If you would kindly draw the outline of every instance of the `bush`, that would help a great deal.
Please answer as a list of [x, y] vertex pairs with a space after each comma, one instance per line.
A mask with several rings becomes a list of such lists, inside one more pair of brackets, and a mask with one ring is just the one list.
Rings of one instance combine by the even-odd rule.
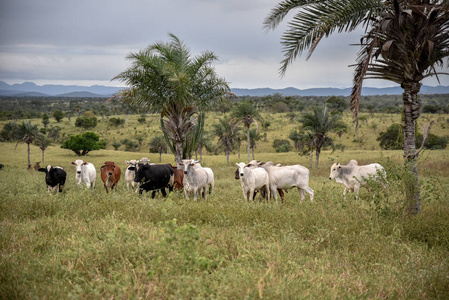
[[[447, 137], [440, 137], [434, 134], [430, 133], [425, 143], [424, 147], [427, 149], [434, 150], [438, 150], [445, 149], [447, 146]], [[419, 134], [416, 138], [416, 147], [420, 147], [421, 144], [423, 139], [423, 135]]]
[[97, 118], [95, 117], [78, 117], [75, 122], [75, 126], [77, 127], [81, 127], [85, 129], [88, 129], [93, 128], [97, 126]]
[[276, 152], [289, 152], [292, 148], [292, 147], [288, 140], [284, 139], [275, 139], [273, 142], [273, 148], [274, 148]]
[[113, 118], [110, 118], [108, 122], [110, 126], [112, 126], [119, 127], [117, 126], [122, 125], [126, 122], [125, 121], [124, 119], [112, 117]]
[[92, 132], [88, 132], [78, 135], [70, 136], [68, 140], [64, 141], [60, 147], [64, 149], [69, 149], [75, 152], [79, 156], [84, 156], [89, 152], [94, 150], [105, 149], [106, 143], [105, 141], [100, 141], [98, 135]]

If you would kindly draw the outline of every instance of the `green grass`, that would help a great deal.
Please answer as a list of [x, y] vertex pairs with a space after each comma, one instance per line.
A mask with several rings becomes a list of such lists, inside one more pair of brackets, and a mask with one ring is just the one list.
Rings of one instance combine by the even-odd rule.
[[[239, 182], [234, 179], [235, 162], [246, 161], [243, 144], [241, 160], [235, 154], [231, 156], [231, 167], [227, 167], [224, 155], [204, 155], [202, 164], [215, 170], [215, 192], [205, 201], [186, 200], [181, 193], [172, 193], [166, 200], [159, 195], [153, 200], [148, 193], [142, 197], [126, 190], [123, 178], [114, 192], [106, 194], [98, 175], [96, 189], [92, 191], [75, 187], [75, 168], [69, 163], [77, 158], [72, 152], [52, 145], [46, 152], [46, 163], [63, 166], [68, 171], [68, 179], [63, 194], [51, 194], [46, 191], [43, 173], [26, 170], [26, 144], [0, 143], [0, 162], [6, 165], [0, 172], [0, 299], [89, 299], [112, 298], [178, 299], [205, 298], [234, 299], [361, 298], [430, 299], [449, 297], [449, 211], [447, 196], [449, 192], [449, 151], [425, 151], [420, 159], [422, 213], [412, 216], [404, 213], [404, 195], [401, 180], [402, 151], [365, 150], [359, 145], [347, 141], [343, 143], [348, 145], [345, 151], [323, 151], [319, 168], [311, 170], [310, 186], [316, 191], [313, 204], [308, 198], [301, 204], [297, 190], [287, 192], [285, 203], [244, 201]], [[357, 202], [350, 195], [346, 201], [342, 197], [343, 186], [328, 179], [330, 165], [334, 162], [346, 163], [351, 159], [357, 159], [359, 163], [380, 162], [387, 168], [389, 184], [387, 190], [377, 189], [376, 198], [364, 188]], [[146, 156], [158, 163], [158, 154], [108, 150], [91, 152], [85, 159], [99, 168], [105, 160], [114, 160], [124, 169], [124, 160]], [[255, 159], [271, 160], [285, 164], [298, 163], [309, 167], [309, 158], [292, 153], [271, 153], [268, 144], [261, 143]], [[283, 131], [276, 123], [283, 116], [275, 115], [270, 136]], [[375, 146], [372, 132], [365, 132], [367, 147]], [[32, 161], [40, 161], [40, 150], [32, 145]], [[173, 156], [165, 154], [162, 162], [173, 162]], [[126, 127], [117, 129], [123, 133], [135, 129]], [[115, 130], [110, 130], [110, 136], [116, 135]], [[376, 116], [375, 121], [380, 123], [381, 118]], [[68, 126], [67, 131], [78, 130]]]

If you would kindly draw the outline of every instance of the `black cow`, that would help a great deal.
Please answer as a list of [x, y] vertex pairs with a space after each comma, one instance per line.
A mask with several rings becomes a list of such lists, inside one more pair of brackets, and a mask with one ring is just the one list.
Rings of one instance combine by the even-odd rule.
[[155, 165], [145, 164], [139, 163], [134, 180], [135, 182], [140, 183], [139, 194], [142, 194], [144, 190], [147, 192], [152, 190], [152, 198], [154, 198], [157, 190], [161, 190], [164, 197], [166, 197], [166, 193], [165, 188], [168, 187], [170, 192], [174, 191], [173, 190], [174, 178], [174, 172], [170, 164], [159, 165]]
[[0, 164], [0, 169], [1, 169], [5, 166], [3, 164]]
[[52, 191], [56, 189], [57, 185], [59, 189], [59, 192], [62, 192], [64, 184], [65, 184], [67, 174], [66, 173], [63, 168], [58, 166], [54, 167], [53, 168], [50, 164], [45, 168], [39, 168], [38, 171], [46, 173], [46, 178], [45, 178], [48, 190], [48, 191]]

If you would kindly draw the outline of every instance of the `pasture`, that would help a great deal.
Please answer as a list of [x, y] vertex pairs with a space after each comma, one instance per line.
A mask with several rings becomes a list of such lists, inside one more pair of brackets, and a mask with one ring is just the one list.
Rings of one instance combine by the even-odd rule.
[[[123, 176], [115, 191], [106, 194], [98, 170], [106, 160], [114, 160], [122, 169], [122, 177], [126, 166], [124, 160], [146, 158], [158, 163], [159, 154], [151, 154], [144, 150], [137, 152], [115, 151], [109, 146], [104, 150], [90, 152], [83, 160], [92, 162], [98, 171], [95, 191], [77, 187], [75, 183], [75, 167], [69, 164], [78, 158], [70, 151], [51, 145], [45, 152], [45, 164], [60, 165], [67, 171], [68, 178], [62, 194], [47, 193], [43, 173], [26, 170], [26, 144], [0, 143], [0, 158], [5, 167], [0, 172], [0, 253], [0, 299], [67, 299], [126, 298], [167, 299], [216, 298], [223, 299], [372, 298], [429, 299], [449, 297], [449, 151], [424, 151], [420, 159], [422, 213], [411, 216], [403, 212], [402, 151], [380, 151], [375, 139], [378, 133], [400, 117], [395, 114], [370, 118], [360, 131], [364, 139], [363, 144], [353, 142], [353, 131], [342, 136], [346, 151], [322, 151], [319, 169], [311, 169], [310, 187], [315, 190], [314, 203], [307, 198], [301, 204], [297, 190], [288, 191], [285, 202], [246, 202], [243, 198], [239, 181], [234, 179], [235, 163], [246, 160], [246, 142], [242, 143], [241, 159], [235, 153], [230, 157], [231, 167], [226, 166], [225, 155], [204, 155], [202, 165], [211, 167], [215, 174], [215, 191], [206, 201], [185, 200], [183, 193], [171, 193], [167, 199], [158, 194], [155, 199], [126, 190]], [[359, 200], [355, 201], [350, 193], [344, 201], [342, 194], [344, 187], [328, 179], [331, 164], [338, 161], [345, 165], [350, 159], [358, 160], [359, 164], [379, 162], [386, 168], [389, 184], [387, 189], [375, 188], [376, 196], [362, 187]], [[294, 153], [274, 153], [270, 141], [275, 137], [288, 136], [289, 128], [295, 127], [279, 113], [272, 117], [267, 142], [260, 141], [254, 158], [289, 164], [300, 164], [310, 169], [309, 157]], [[139, 126], [132, 115], [125, 126], [112, 130], [102, 123], [94, 130], [108, 140], [138, 134], [149, 137], [157, 131], [157, 122]], [[447, 117], [441, 115], [432, 132], [439, 135], [449, 135]], [[41, 150], [31, 145], [32, 162], [41, 161]], [[65, 132], [78, 133], [72, 121], [63, 123]], [[162, 163], [173, 163], [173, 154], [162, 154]]]

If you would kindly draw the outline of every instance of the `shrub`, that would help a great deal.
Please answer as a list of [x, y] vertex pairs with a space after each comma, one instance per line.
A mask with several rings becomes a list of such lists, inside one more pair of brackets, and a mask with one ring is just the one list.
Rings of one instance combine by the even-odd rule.
[[67, 140], [62, 143], [61, 148], [65, 149], [69, 149], [75, 152], [79, 156], [85, 155], [89, 152], [94, 150], [105, 149], [106, 143], [105, 141], [100, 141], [98, 135], [92, 132], [88, 132], [78, 135], [70, 136]]
[[118, 127], [119, 125], [123, 125], [125, 122], [125, 120], [121, 118], [117, 118], [114, 117], [110, 118], [108, 122], [110, 126], [113, 126]]
[[273, 148], [274, 148], [276, 152], [289, 152], [292, 148], [292, 147], [288, 140], [284, 139], [275, 139], [273, 142]]
[[97, 126], [97, 118], [95, 117], [78, 117], [75, 122], [75, 126], [77, 127], [81, 127], [85, 129], [88, 129], [93, 128]]

